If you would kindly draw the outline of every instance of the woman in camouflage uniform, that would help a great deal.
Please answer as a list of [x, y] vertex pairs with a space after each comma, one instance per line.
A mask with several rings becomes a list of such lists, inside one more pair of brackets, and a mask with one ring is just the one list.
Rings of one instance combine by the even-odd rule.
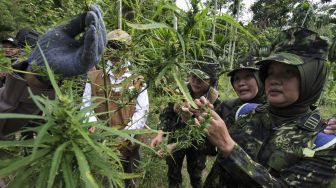
[[232, 86], [238, 97], [230, 100], [226, 100], [222, 102], [219, 108], [219, 114], [228, 126], [233, 125], [235, 121], [235, 117], [236, 113], [240, 106], [241, 106], [245, 103], [255, 103], [255, 105], [265, 103], [264, 93], [264, 89], [263, 85], [260, 80], [258, 74], [258, 69], [255, 65], [255, 61], [251, 55], [248, 55], [247, 57], [237, 63], [236, 67], [231, 71], [228, 74]]
[[[260, 77], [265, 85], [265, 91], [268, 103], [257, 108], [241, 118], [228, 130], [224, 122], [217, 113], [212, 112], [212, 119], [208, 128], [208, 137], [217, 147], [220, 152], [210, 173], [205, 183], [205, 187], [324, 187], [331, 186], [336, 173], [336, 164], [335, 135], [327, 135], [321, 132], [326, 126], [318, 110], [311, 110], [310, 105], [314, 104], [321, 95], [326, 78], [327, 70], [325, 63], [328, 52], [328, 43], [314, 32], [306, 29], [298, 28], [293, 28], [284, 32], [279, 36], [279, 40], [273, 48], [275, 52], [272, 56], [260, 62]], [[206, 99], [196, 100], [200, 108], [206, 103]], [[197, 118], [202, 122], [202, 117]]]
[[[167, 172], [169, 188], [182, 187], [182, 176], [181, 171], [184, 158], [186, 157], [187, 163], [187, 167], [192, 187], [202, 187], [202, 172], [205, 167], [206, 157], [206, 153], [211, 151], [205, 151], [212, 147], [213, 151], [215, 149], [211, 144], [206, 142], [201, 146], [194, 146], [184, 149], [176, 149], [166, 160], [168, 167], [168, 174]], [[221, 103], [218, 99], [218, 92], [214, 89], [217, 81], [216, 68], [215, 64], [206, 64], [193, 68], [187, 86], [193, 99], [197, 99], [204, 95], [214, 106], [218, 106]], [[169, 132], [173, 135], [176, 130], [179, 130], [186, 126], [187, 126], [186, 121], [191, 118], [191, 114], [186, 113], [181, 110], [182, 107], [170, 102], [168, 105], [160, 115], [159, 133], [152, 141], [151, 146], [154, 147], [161, 143], [165, 132]], [[168, 142], [169, 144], [173, 144], [177, 142], [176, 138], [169, 137]]]

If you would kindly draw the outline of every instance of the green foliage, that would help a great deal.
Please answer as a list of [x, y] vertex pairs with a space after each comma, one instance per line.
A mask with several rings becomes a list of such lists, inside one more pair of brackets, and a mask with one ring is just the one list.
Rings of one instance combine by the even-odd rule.
[[170, 136], [174, 138], [177, 142], [176, 150], [189, 148], [192, 147], [196, 147], [196, 148], [200, 145], [204, 143], [204, 140], [206, 136], [204, 130], [208, 127], [211, 120], [211, 111], [209, 107], [205, 107], [204, 109], [200, 109], [201, 113], [206, 112], [207, 115], [203, 116], [203, 121], [199, 123], [196, 123], [194, 119], [191, 119], [186, 122], [186, 126], [173, 132]]
[[[326, 10], [329, 14], [318, 14], [314, 6], [308, 7], [307, 1], [288, 1], [274, 2], [263, 0], [257, 1], [252, 9], [255, 16], [253, 21], [246, 26], [239, 23], [229, 14], [212, 14], [212, 9], [207, 6], [202, 9], [198, 6], [199, 1], [193, 1], [192, 9], [186, 12], [176, 7], [172, 0], [123, 0], [123, 29], [130, 33], [133, 39], [127, 53], [113, 55], [128, 59], [133, 63], [132, 71], [136, 74], [145, 76], [150, 96], [151, 109], [148, 124], [151, 128], [158, 124], [158, 115], [162, 107], [169, 101], [180, 102], [185, 99], [191, 102], [188, 90], [184, 86], [184, 79], [190, 71], [190, 67], [196, 63], [207, 63], [203, 57], [213, 53], [216, 62], [223, 64], [223, 68], [228, 67], [227, 59], [227, 46], [231, 40], [236, 40], [237, 49], [233, 56], [234, 60], [254, 50], [257, 55], [260, 47], [269, 46], [283, 26], [290, 25], [299, 25], [309, 9], [305, 24], [331, 38], [335, 36], [335, 28], [334, 21], [330, 15], [334, 15], [334, 7], [323, 7], [317, 10]], [[36, 96], [32, 97], [45, 115], [39, 116], [8, 114], [0, 114], [0, 118], [16, 117], [39, 120], [39, 127], [32, 129], [26, 129], [36, 131], [36, 138], [32, 140], [0, 141], [1, 150], [0, 177], [11, 175], [12, 180], [10, 186], [15, 187], [29, 186], [42, 187], [87, 187], [108, 186], [112, 185], [121, 186], [123, 179], [141, 175], [144, 181], [140, 183], [145, 187], [152, 187], [163, 186], [157, 184], [165, 177], [164, 161], [156, 157], [152, 149], [144, 149], [146, 154], [138, 174], [124, 174], [120, 164], [119, 153], [115, 147], [120, 144], [116, 137], [123, 137], [148, 147], [128, 136], [134, 133], [139, 134], [147, 131], [121, 131], [106, 127], [105, 122], [87, 123], [86, 112], [92, 111], [97, 104], [80, 110], [81, 102], [81, 94], [86, 80], [80, 77], [63, 81], [62, 86], [58, 87], [56, 83], [57, 78], [51, 80], [57, 93], [57, 98], [53, 100]], [[90, 3], [98, 3], [103, 10], [105, 22], [108, 32], [117, 28], [117, 0], [92, 0], [88, 1], [74, 0], [19, 0], [15, 1], [3, 0], [0, 4], [0, 8], [2, 15], [0, 22], [0, 38], [10, 35], [14, 36], [14, 31], [24, 27], [30, 27], [43, 32], [85, 11]], [[187, 127], [174, 135], [178, 140], [178, 148], [188, 147], [196, 143], [201, 143], [204, 137], [203, 130], [206, 126], [207, 119], [201, 126], [196, 126], [194, 122], [189, 122]], [[330, 80], [323, 98], [323, 104], [331, 105], [336, 103], [336, 73], [335, 64], [331, 64]], [[219, 90], [221, 99], [228, 99], [236, 96], [226, 75], [221, 75], [219, 82]], [[10, 65], [10, 60], [0, 53], [1, 72], [12, 72]], [[212, 25], [216, 25], [215, 42], [211, 41]], [[173, 15], [177, 16], [178, 24], [177, 31], [173, 27]], [[219, 7], [229, 7], [231, 2], [219, 1]], [[97, 127], [96, 132], [91, 135], [86, 129], [93, 126]], [[185, 94], [182, 98], [176, 91], [177, 87]], [[328, 107], [325, 112], [331, 114], [332, 110]], [[292, 20], [287, 16], [291, 14], [295, 15]], [[301, 2], [297, 7], [293, 6], [297, 2]], [[166, 149], [166, 145], [162, 144], [162, 149]]]
[[[21, 187], [25, 186], [34, 187], [61, 187], [65, 185], [68, 187], [90, 187], [113, 186], [123, 187], [123, 179], [138, 176], [138, 175], [127, 174], [123, 173], [118, 147], [120, 143], [116, 137], [123, 137], [128, 139], [133, 142], [147, 146], [130, 136], [130, 134], [146, 133], [146, 131], [125, 131], [107, 127], [104, 122], [89, 123], [86, 113], [93, 110], [98, 104], [80, 110], [81, 104], [76, 103], [74, 96], [75, 92], [62, 92], [57, 84], [50, 68], [46, 62], [46, 67], [50, 81], [56, 93], [56, 99], [52, 100], [42, 96], [34, 96], [31, 92], [31, 97], [40, 110], [43, 112], [43, 116], [12, 114], [1, 114], [0, 118], [8, 118], [13, 117], [17, 118], [40, 119], [39, 126], [35, 128], [31, 128], [24, 131], [31, 131], [36, 132], [36, 138], [32, 140], [10, 141], [0, 141], [0, 148], [2, 152], [6, 151], [10, 154], [1, 157], [2, 168], [0, 170], [0, 178], [12, 175], [14, 178], [10, 182], [9, 187]], [[27, 155], [20, 155], [17, 157], [13, 157], [18, 151], [10, 152], [12, 148], [16, 148], [20, 151], [26, 151]], [[93, 126], [96, 126], [96, 131], [92, 134], [87, 129]], [[29, 170], [29, 173], [22, 175], [21, 172]], [[64, 87], [72, 86], [71, 83]]]
[[304, 0], [294, 0], [276, 1], [262, 0], [258, 0], [252, 5], [251, 9], [253, 12], [253, 20], [256, 25], [260, 28], [274, 27], [281, 28], [287, 24], [289, 17], [290, 19], [290, 14], [289, 14], [293, 8], [296, 4], [297, 3], [302, 1]]

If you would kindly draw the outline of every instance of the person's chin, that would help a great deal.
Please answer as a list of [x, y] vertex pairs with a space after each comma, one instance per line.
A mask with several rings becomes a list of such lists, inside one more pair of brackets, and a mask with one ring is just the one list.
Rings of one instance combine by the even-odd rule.
[[240, 94], [239, 97], [242, 101], [248, 101], [254, 98], [252, 96], [250, 93], [243, 93], [245, 94]]
[[269, 97], [268, 99], [268, 103], [273, 106], [277, 107], [281, 107], [279, 108], [287, 106], [288, 104], [283, 101], [283, 100], [276, 97]]

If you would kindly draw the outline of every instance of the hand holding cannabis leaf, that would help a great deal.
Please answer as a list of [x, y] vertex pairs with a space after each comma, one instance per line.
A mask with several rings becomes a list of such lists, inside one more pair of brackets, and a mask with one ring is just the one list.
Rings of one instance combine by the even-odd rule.
[[[196, 116], [196, 124], [200, 124], [204, 121], [204, 117], [208, 115], [211, 115], [211, 120], [210, 118], [209, 126], [204, 130], [207, 134], [208, 139], [216, 146], [217, 146], [218, 150], [222, 152], [225, 156], [228, 156], [234, 148], [235, 142], [231, 137], [228, 131], [227, 127], [225, 123], [222, 119], [215, 111], [211, 110], [209, 112], [205, 111], [200, 115]], [[205, 97], [201, 97], [200, 99], [196, 99], [195, 102], [199, 109], [204, 109], [208, 104], [209, 103]]]

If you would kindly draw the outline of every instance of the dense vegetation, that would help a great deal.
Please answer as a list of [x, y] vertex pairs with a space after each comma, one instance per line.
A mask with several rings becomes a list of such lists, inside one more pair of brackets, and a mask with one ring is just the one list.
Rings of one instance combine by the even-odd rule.
[[[224, 0], [201, 2], [197, 0], [192, 0], [190, 10], [185, 11], [175, 6], [175, 2], [171, 0], [122, 0], [122, 11], [119, 10], [119, 1], [107, 0], [1, 0], [0, 7], [2, 15], [0, 21], [0, 40], [13, 35], [19, 29], [27, 27], [33, 28], [42, 33], [51, 28], [86, 10], [89, 4], [96, 3], [100, 5], [104, 13], [104, 19], [108, 32], [121, 27], [134, 37], [128, 53], [122, 54], [133, 62], [133, 72], [144, 75], [147, 82], [150, 94], [151, 111], [149, 115], [148, 125], [155, 129], [158, 122], [158, 116], [161, 107], [165, 105], [167, 101], [181, 101], [182, 97], [175, 92], [175, 88], [179, 87], [183, 92], [183, 81], [192, 63], [205, 61], [204, 56], [208, 56], [222, 66], [219, 87], [222, 99], [231, 98], [235, 96], [232, 90], [226, 90], [231, 87], [225, 75], [232, 68], [234, 63], [248, 53], [259, 56], [266, 56], [269, 52], [268, 47], [276, 35], [283, 29], [292, 26], [303, 26], [317, 31], [333, 40], [336, 36], [336, 5], [324, 0], [314, 5], [309, 0], [281, 1], [258, 0], [252, 5], [253, 19], [248, 23], [238, 22], [245, 7], [241, 0], [228, 1]], [[39, 128], [39, 134], [36, 141], [29, 141], [13, 143], [1, 143], [0, 148], [7, 148], [17, 161], [11, 160], [0, 165], [1, 169], [8, 164], [12, 164], [4, 170], [0, 170], [0, 177], [8, 176], [17, 170], [29, 169], [29, 173], [17, 180], [15, 186], [32, 175], [36, 176], [30, 183], [37, 182], [36, 186], [46, 187], [42, 180], [48, 180], [47, 186], [51, 187], [55, 185], [61, 186], [84, 185], [88, 187], [94, 187], [105, 183], [121, 185], [120, 179], [139, 175], [131, 175], [119, 174], [120, 162], [115, 151], [109, 151], [108, 146], [115, 145], [113, 138], [117, 136], [123, 136], [128, 137], [126, 133], [120, 132], [98, 125], [99, 129], [104, 130], [105, 134], [88, 135], [84, 130], [91, 125], [81, 125], [77, 123], [84, 118], [84, 112], [78, 112], [81, 96], [77, 95], [81, 91], [76, 86], [84, 80], [78, 79], [65, 81], [63, 86], [53, 86], [67, 92], [63, 93], [58, 90], [58, 100], [52, 102], [45, 98], [37, 97], [33, 99], [43, 107], [46, 117], [31, 117], [37, 119], [48, 120], [43, 129]], [[336, 64], [329, 61], [330, 69], [328, 83], [320, 103], [325, 110], [326, 117], [332, 115], [336, 102]], [[158, 178], [155, 169], [159, 169], [157, 165], [165, 166], [163, 161], [148, 153], [154, 153], [147, 147], [141, 175], [149, 181], [141, 182], [148, 187], [152, 187], [151, 178]], [[60, 118], [64, 118], [70, 111], [73, 115], [66, 120], [67, 124], [55, 128], [52, 123], [58, 122]], [[8, 60], [0, 56], [2, 70], [8, 70]], [[21, 148], [29, 149], [30, 154], [20, 158]], [[60, 134], [59, 130], [70, 128], [70, 133]], [[56, 136], [52, 139], [47, 135], [47, 129]], [[107, 164], [113, 164], [113, 169], [106, 168]], [[68, 141], [67, 134], [74, 136]], [[107, 154], [107, 158], [100, 156], [101, 153]], [[80, 162], [73, 164], [74, 157]], [[108, 140], [103, 145], [99, 140]], [[48, 111], [52, 108], [60, 111]], [[91, 168], [92, 173], [86, 174]], [[47, 166], [47, 161], [53, 162]], [[63, 169], [61, 173], [56, 169]], [[85, 142], [88, 146], [82, 147]], [[65, 178], [71, 175], [72, 178]]]

